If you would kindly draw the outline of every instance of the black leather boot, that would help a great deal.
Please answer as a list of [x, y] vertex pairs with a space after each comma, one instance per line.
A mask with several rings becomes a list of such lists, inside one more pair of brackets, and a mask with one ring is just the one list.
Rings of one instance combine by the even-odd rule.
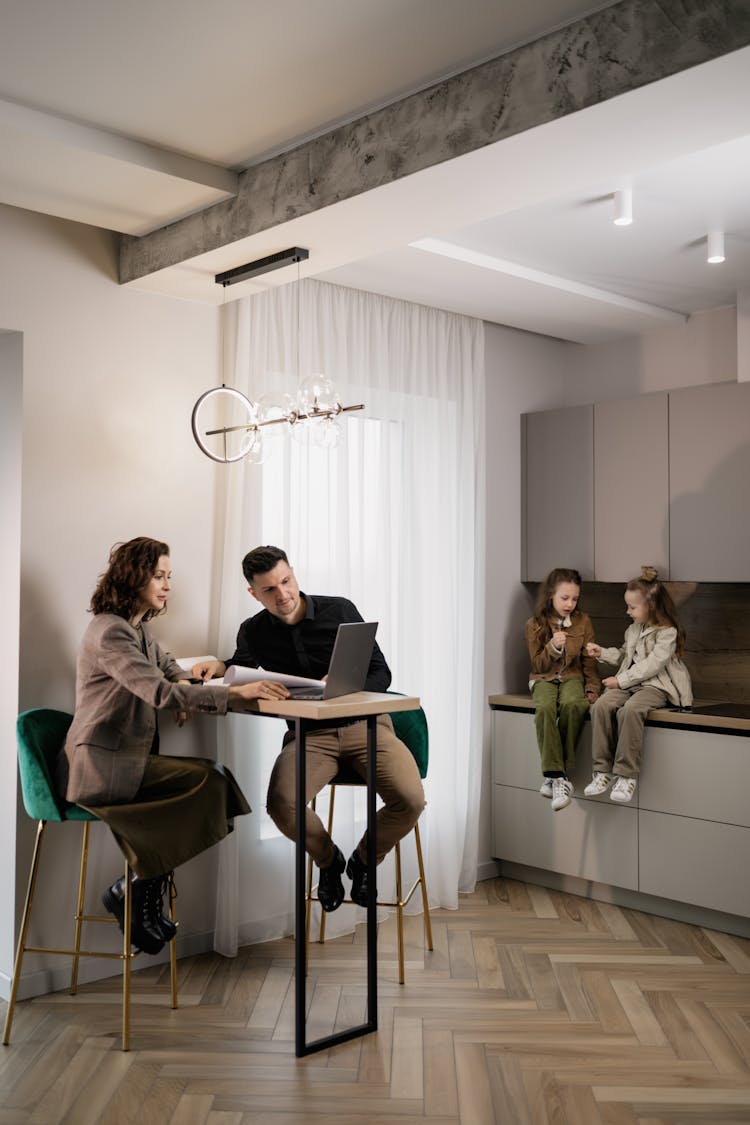
[[[164, 940], [161, 929], [154, 926], [149, 917], [146, 901], [149, 890], [148, 885], [159, 880], [136, 880], [132, 880], [131, 943], [140, 950], [151, 955], [159, 953], [164, 946]], [[105, 907], [117, 920], [120, 929], [124, 934], [124, 917], [125, 909], [123, 877], [105, 891], [102, 896], [102, 901]]]
[[[148, 889], [149, 898], [158, 893], [158, 910], [149, 905], [150, 926], [156, 931], [160, 932], [165, 943], [174, 939], [179, 925], [169, 917], [161, 912], [163, 897], [168, 891], [172, 883], [173, 872], [168, 873], [149, 882], [161, 885], [154, 890]], [[120, 930], [124, 931], [124, 875], [103, 894], [102, 900], [106, 908], [117, 917]], [[131, 880], [134, 890], [138, 881], [133, 875]]]
[[154, 927], [160, 930], [166, 943], [173, 940], [177, 931], [177, 924], [167, 915], [163, 913], [163, 902], [165, 894], [168, 894], [172, 880], [172, 871], [152, 881], [155, 886], [148, 892], [151, 900], [150, 915]]

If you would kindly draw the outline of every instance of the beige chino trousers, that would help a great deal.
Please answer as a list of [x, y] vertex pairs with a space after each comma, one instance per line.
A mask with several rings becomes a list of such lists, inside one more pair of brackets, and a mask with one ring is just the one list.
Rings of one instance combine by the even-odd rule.
[[[424, 792], [416, 763], [410, 751], [396, 736], [389, 715], [380, 715], [377, 719], [376, 789], [384, 804], [376, 814], [376, 852], [378, 864], [415, 825], [425, 805]], [[347, 726], [314, 731], [306, 735], [306, 802], [311, 801], [336, 775], [343, 766], [349, 767], [365, 781], [367, 766], [367, 723], [362, 721]], [[284, 746], [273, 767], [268, 789], [267, 810], [279, 830], [294, 841], [296, 833], [296, 743], [293, 739]], [[319, 816], [308, 807], [306, 811], [306, 849], [318, 866], [325, 869], [334, 859], [334, 844]], [[363, 864], [367, 859], [367, 832], [356, 847]]]
[[649, 711], [665, 706], [668, 697], [661, 689], [649, 686], [629, 690], [607, 688], [591, 707], [590, 714], [592, 729], [592, 763], [594, 772], [609, 773], [628, 778], [639, 777], [645, 720]]

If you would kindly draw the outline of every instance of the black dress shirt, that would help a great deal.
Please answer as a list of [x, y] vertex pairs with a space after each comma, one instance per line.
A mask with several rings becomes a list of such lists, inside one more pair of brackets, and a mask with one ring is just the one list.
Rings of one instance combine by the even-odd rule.
[[[338, 627], [340, 623], [359, 622], [364, 620], [352, 602], [342, 597], [312, 596], [301, 593], [306, 605], [306, 615], [294, 625], [287, 625], [265, 609], [243, 622], [239, 629], [235, 653], [226, 664], [261, 668], [270, 671], [321, 679], [327, 674]], [[391, 674], [382, 652], [375, 642], [365, 684], [365, 691], [386, 692], [391, 682]]]

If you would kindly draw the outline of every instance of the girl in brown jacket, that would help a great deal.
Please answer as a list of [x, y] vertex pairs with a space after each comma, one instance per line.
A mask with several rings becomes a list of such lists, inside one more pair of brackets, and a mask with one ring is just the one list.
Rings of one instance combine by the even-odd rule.
[[595, 660], [586, 653], [586, 645], [593, 640], [593, 628], [589, 617], [578, 608], [581, 585], [581, 576], [575, 569], [555, 568], [539, 588], [536, 614], [526, 622], [526, 637], [531, 663], [530, 687], [535, 705], [535, 724], [544, 781], [540, 790], [541, 794], [552, 799], [551, 808], [556, 812], [570, 804], [573, 786], [568, 776], [574, 765], [576, 744], [588, 707], [599, 695], [601, 684]]

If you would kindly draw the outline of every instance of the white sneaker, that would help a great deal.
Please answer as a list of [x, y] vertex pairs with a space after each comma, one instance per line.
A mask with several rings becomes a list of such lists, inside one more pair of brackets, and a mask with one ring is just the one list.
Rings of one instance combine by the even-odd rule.
[[594, 772], [591, 782], [584, 788], [584, 795], [589, 796], [597, 796], [603, 794], [613, 782], [613, 775], [609, 773]]
[[552, 798], [551, 807], [553, 811], [558, 811], [570, 804], [572, 794], [573, 794], [573, 785], [569, 780], [563, 777], [557, 777], [552, 779]]
[[545, 777], [539, 791], [541, 795], [547, 798], [552, 798], [553, 794], [553, 779]]
[[630, 802], [635, 792], [637, 784], [637, 779], [632, 777], [617, 777], [614, 785], [610, 794], [610, 799], [617, 802], [622, 803]]

